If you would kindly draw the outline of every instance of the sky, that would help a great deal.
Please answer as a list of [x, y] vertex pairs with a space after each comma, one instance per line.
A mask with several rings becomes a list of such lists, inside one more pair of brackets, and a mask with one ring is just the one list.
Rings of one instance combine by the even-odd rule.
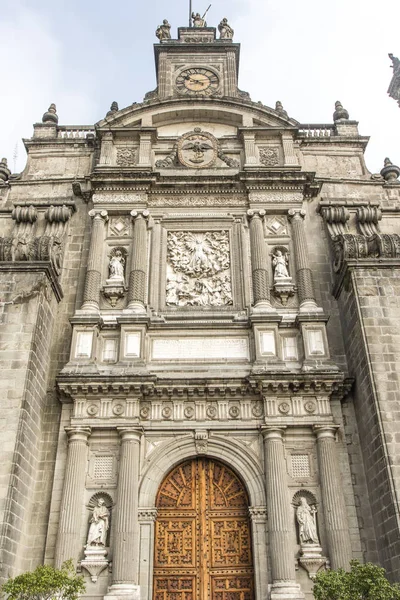
[[[335, 100], [340, 100], [352, 119], [359, 121], [359, 133], [371, 137], [366, 153], [367, 166], [372, 173], [379, 172], [387, 155], [394, 164], [400, 165], [400, 106], [386, 94], [392, 74], [389, 52], [400, 58], [400, 0], [394, 0], [230, 0], [193, 0], [193, 10], [203, 13], [211, 1], [207, 19], [209, 26], [215, 26], [226, 16], [235, 31], [234, 41], [241, 44], [239, 88], [250, 93], [252, 99], [274, 108], [276, 100], [280, 100], [291, 117], [303, 123], [332, 123]], [[116, 100], [121, 108], [142, 100], [146, 92], [155, 88], [153, 43], [157, 43], [154, 33], [157, 26], [166, 17], [172, 25], [172, 37], [177, 37], [177, 27], [188, 25], [188, 0], [38, 0], [0, 0], [0, 54], [2, 58], [0, 85], [0, 157], [7, 157], [11, 171], [18, 172], [24, 168], [26, 155], [21, 139], [32, 137], [32, 124], [39, 121], [51, 102], [56, 102], [60, 125], [92, 125], [104, 117], [112, 101]]]

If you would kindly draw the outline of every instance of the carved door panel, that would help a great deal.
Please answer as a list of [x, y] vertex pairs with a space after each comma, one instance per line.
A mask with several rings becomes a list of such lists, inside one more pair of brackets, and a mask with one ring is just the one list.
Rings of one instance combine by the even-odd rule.
[[238, 478], [230, 469], [218, 462], [203, 457], [179, 465], [166, 478], [160, 488], [157, 499], [158, 512], [155, 531], [154, 585], [154, 600], [253, 600], [253, 570], [250, 528], [248, 516], [248, 498], [245, 488]]

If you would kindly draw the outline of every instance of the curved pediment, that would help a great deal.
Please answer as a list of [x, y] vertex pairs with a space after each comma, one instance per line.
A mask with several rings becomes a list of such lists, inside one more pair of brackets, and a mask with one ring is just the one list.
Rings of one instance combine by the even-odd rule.
[[160, 101], [156, 100], [131, 105], [113, 113], [96, 124], [99, 130], [106, 130], [131, 127], [153, 127], [160, 128], [178, 123], [191, 123], [201, 121], [214, 124], [218, 123], [233, 127], [272, 127], [282, 129], [290, 129], [299, 125], [297, 121], [284, 115], [273, 109], [261, 104], [234, 98], [225, 99], [209, 98], [204, 98], [200, 100], [174, 99]]

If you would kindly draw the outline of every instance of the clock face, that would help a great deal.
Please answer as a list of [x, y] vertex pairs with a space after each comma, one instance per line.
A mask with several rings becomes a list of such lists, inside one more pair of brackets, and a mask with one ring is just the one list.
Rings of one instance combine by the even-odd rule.
[[191, 68], [183, 71], [179, 74], [176, 80], [176, 88], [181, 93], [196, 96], [210, 96], [219, 88], [219, 79], [215, 73], [205, 68]]

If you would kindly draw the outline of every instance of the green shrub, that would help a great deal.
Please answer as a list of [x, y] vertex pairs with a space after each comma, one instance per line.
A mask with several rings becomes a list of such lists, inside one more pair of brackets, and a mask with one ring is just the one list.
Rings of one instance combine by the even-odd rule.
[[371, 563], [362, 564], [356, 560], [350, 562], [351, 568], [348, 572], [343, 569], [319, 572], [314, 579], [314, 585], [313, 592], [316, 600], [400, 600], [400, 588], [399, 584], [392, 584], [387, 580], [385, 569]]
[[10, 579], [1, 587], [1, 591], [7, 595], [9, 600], [77, 600], [80, 594], [85, 591], [85, 584], [82, 576], [77, 576], [73, 566], [72, 560], [64, 562], [60, 570], [47, 565], [38, 566], [33, 572], [27, 572]]

